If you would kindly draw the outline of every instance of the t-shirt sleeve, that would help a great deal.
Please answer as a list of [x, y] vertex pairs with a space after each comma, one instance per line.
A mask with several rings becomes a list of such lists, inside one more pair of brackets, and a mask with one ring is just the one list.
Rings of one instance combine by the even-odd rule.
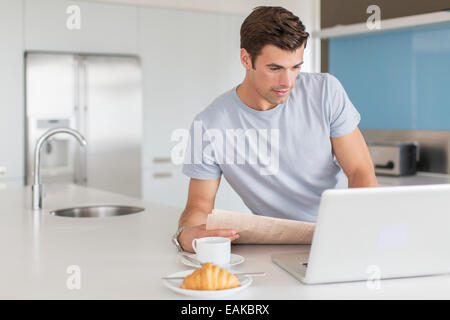
[[328, 114], [328, 118], [330, 126], [330, 137], [338, 137], [343, 136], [353, 131], [359, 123], [362, 118], [350, 100], [342, 85], [337, 78], [330, 74], [327, 74], [327, 78], [326, 89], [327, 91], [326, 108]]
[[192, 124], [189, 132], [189, 136], [186, 147], [186, 151], [182, 171], [182, 173], [189, 177], [202, 180], [214, 180], [221, 177], [222, 171], [220, 167], [215, 160], [214, 157], [208, 156], [207, 152], [204, 152], [206, 147], [206, 141], [204, 141], [203, 137], [205, 130], [203, 122], [196, 117]]

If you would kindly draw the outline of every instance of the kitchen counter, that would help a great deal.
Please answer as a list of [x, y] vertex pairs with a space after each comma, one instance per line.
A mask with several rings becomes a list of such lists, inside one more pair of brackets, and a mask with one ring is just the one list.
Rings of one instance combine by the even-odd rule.
[[[103, 191], [72, 185], [47, 186], [42, 212], [34, 214], [31, 209], [31, 187], [8, 187], [0, 191], [0, 251], [2, 259], [0, 265], [0, 298], [17, 299], [193, 299], [174, 293], [165, 287], [160, 277], [190, 268], [180, 263], [175, 250], [170, 241], [172, 234], [175, 230], [181, 209], [147, 202]], [[235, 268], [240, 271], [265, 271], [267, 276], [254, 278], [252, 286], [232, 298], [239, 299], [327, 299], [340, 298], [344, 299], [435, 298], [450, 298], [450, 276], [446, 275], [381, 281], [380, 289], [373, 289], [364, 282], [318, 285], [303, 285], [287, 273], [271, 262], [270, 254], [276, 253], [308, 250], [308, 246], [294, 245], [232, 245], [232, 252], [246, 257], [244, 263]], [[49, 210], [93, 204], [115, 204], [141, 206], [146, 210], [140, 213], [106, 218], [71, 218], [51, 216]], [[68, 266], [79, 266], [81, 273], [81, 289], [69, 290], [66, 284], [72, 273], [67, 273]]]
[[414, 185], [437, 184], [446, 184], [450, 183], [450, 175], [446, 174], [435, 173], [425, 172], [418, 172], [414, 175], [397, 177], [393, 176], [389, 176], [377, 175], [377, 179], [380, 186], [393, 186]]

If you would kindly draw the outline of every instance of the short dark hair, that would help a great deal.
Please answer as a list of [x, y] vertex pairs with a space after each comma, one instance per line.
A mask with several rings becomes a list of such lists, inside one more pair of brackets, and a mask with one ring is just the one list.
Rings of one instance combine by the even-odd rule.
[[244, 21], [240, 29], [241, 47], [245, 49], [250, 54], [253, 68], [255, 63], [256, 57], [260, 54], [262, 49], [265, 45], [270, 44], [284, 50], [294, 51], [306, 43], [309, 33], [305, 31], [305, 27], [299, 18], [291, 12], [284, 8], [276, 6], [260, 6], [253, 9], [251, 13]]

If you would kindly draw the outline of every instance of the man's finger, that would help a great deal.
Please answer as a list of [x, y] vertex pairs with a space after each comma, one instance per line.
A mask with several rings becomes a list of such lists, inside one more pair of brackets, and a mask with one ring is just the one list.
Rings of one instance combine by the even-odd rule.
[[236, 235], [237, 233], [235, 230], [231, 229], [217, 229], [215, 230], [207, 230], [206, 232], [207, 236], [211, 236], [226, 237], [231, 237]]
[[206, 224], [196, 226], [201, 229], [200, 230], [206, 234], [205, 236], [216, 236], [214, 235], [220, 236], [228, 234], [234, 235], [238, 232], [233, 229], [220, 229], [206, 230]]
[[209, 234], [204, 237], [218, 236], [223, 237], [230, 239], [231, 243], [232, 242], [238, 239], [241, 236], [237, 233], [235, 234], [231, 234], [227, 235], [222, 233], [224, 232], [217, 234]]
[[240, 236], [241, 235], [237, 234], [231, 237], [229, 237], [230, 241], [232, 241], [232, 242], [238, 239]]

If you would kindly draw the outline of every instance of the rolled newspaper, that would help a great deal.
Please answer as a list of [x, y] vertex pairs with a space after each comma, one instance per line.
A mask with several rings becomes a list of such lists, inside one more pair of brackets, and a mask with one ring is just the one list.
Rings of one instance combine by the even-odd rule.
[[225, 210], [215, 209], [208, 216], [206, 226], [207, 230], [221, 229], [228, 228], [236, 230], [240, 235], [239, 239], [232, 243], [253, 244], [311, 244], [312, 239], [315, 227], [315, 223], [285, 219], [275, 218], [257, 215], [249, 213], [243, 213]]

